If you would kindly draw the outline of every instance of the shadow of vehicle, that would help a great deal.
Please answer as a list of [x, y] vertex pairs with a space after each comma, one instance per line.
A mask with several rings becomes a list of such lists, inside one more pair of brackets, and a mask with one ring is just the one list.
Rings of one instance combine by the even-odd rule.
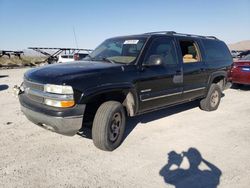
[[[125, 140], [127, 137], [139, 123], [145, 123], [153, 121], [159, 119], [164, 118], [164, 117], [179, 113], [183, 111], [185, 111], [189, 109], [195, 108], [198, 106], [199, 102], [197, 101], [193, 101], [188, 103], [187, 103], [171, 107], [156, 111], [133, 117], [127, 118], [126, 129], [125, 131], [123, 140]], [[86, 126], [85, 124], [77, 134], [85, 138], [92, 139], [91, 132], [92, 123], [88, 123]]]
[[199, 103], [198, 101], [194, 101], [187, 103], [178, 105], [163, 109], [152, 112], [137, 116], [129, 118], [128, 119], [126, 127], [126, 130], [124, 134], [124, 139], [126, 139], [126, 138], [139, 123], [146, 123], [169, 116], [180, 113], [187, 110], [198, 107]]
[[[222, 173], [220, 169], [211, 163], [202, 158], [202, 157], [199, 151], [195, 148], [189, 148], [188, 151], [179, 154], [174, 151], [169, 152], [168, 155], [168, 163], [160, 170], [159, 174], [163, 177], [165, 182], [168, 184], [174, 185], [177, 188], [215, 188], [219, 185], [220, 181], [220, 177]], [[185, 169], [181, 167], [184, 158], [186, 158], [189, 164], [189, 168]], [[199, 167], [203, 162], [207, 168], [205, 170], [201, 170]], [[174, 169], [171, 167], [175, 167]]]
[[0, 85], [0, 91], [8, 89], [10, 87], [8, 85], [2, 84], [4, 85]]
[[237, 84], [233, 84], [231, 87], [231, 89], [233, 89], [245, 91], [250, 91], [250, 85]]

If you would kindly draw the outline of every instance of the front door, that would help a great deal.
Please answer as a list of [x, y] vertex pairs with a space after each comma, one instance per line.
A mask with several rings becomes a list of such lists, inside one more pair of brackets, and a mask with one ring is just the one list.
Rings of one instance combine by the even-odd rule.
[[[139, 79], [137, 83], [137, 89], [139, 94], [140, 104], [140, 111], [146, 111], [157, 108], [157, 107], [161, 107], [175, 103], [181, 100], [182, 90], [182, 86], [183, 78], [181, 66], [178, 62], [177, 58], [177, 54], [174, 39], [169, 37], [159, 37], [154, 39], [153, 39], [146, 53], [145, 57], [143, 61], [143, 67], [139, 74], [140, 74]], [[161, 63], [160, 65], [151, 65], [150, 62], [154, 57], [160, 57]]]

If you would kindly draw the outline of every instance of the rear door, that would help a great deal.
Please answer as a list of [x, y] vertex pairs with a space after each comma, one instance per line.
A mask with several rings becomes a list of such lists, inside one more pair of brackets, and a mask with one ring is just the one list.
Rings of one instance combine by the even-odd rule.
[[201, 45], [199, 39], [188, 38], [184, 37], [179, 37], [177, 41], [180, 58], [182, 62], [183, 70], [183, 100], [189, 100], [205, 95], [206, 88], [208, 76], [206, 68], [206, 66], [203, 60], [205, 58], [202, 56]]
[[[142, 63], [142, 69], [139, 74], [139, 79], [137, 85], [137, 89], [139, 94], [140, 102], [140, 111], [145, 111], [159, 107], [165, 106], [171, 104], [178, 102], [181, 98], [182, 90], [182, 74], [181, 65], [178, 63], [176, 47], [175, 41], [173, 37], [160, 36], [153, 39], [145, 55], [144, 59]], [[161, 56], [163, 61], [161, 65], [146, 66], [147, 65], [151, 56]]]

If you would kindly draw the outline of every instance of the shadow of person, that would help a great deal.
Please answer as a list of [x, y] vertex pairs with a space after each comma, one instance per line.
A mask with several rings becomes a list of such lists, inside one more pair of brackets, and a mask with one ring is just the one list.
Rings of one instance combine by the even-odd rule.
[[[219, 168], [202, 158], [201, 154], [198, 150], [194, 148], [190, 148], [187, 152], [182, 152], [182, 154], [179, 154], [174, 151], [171, 151], [168, 155], [168, 163], [161, 169], [159, 173], [164, 179], [166, 183], [173, 185], [177, 188], [215, 188], [219, 185], [220, 179], [220, 177], [222, 173]], [[185, 158], [186, 158], [189, 164], [189, 168], [187, 169], [181, 168], [181, 163], [182, 165], [184, 157]], [[202, 170], [198, 167], [203, 163], [207, 166], [208, 170]], [[173, 170], [172, 167], [176, 167]]]

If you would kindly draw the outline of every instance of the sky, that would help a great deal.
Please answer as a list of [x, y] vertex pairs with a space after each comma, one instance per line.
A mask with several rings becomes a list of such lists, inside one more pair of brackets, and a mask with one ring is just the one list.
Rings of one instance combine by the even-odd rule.
[[[228, 43], [233, 43], [244, 40], [250, 40], [250, 0], [149, 0], [51, 0], [0, 0], [0, 50], [22, 50], [28, 47], [67, 47], [94, 48], [104, 40], [110, 37], [133, 34], [138, 34], [153, 31], [174, 31], [182, 33], [189, 33], [203, 35], [213, 35]], [[75, 30], [76, 41], [74, 36]]]

